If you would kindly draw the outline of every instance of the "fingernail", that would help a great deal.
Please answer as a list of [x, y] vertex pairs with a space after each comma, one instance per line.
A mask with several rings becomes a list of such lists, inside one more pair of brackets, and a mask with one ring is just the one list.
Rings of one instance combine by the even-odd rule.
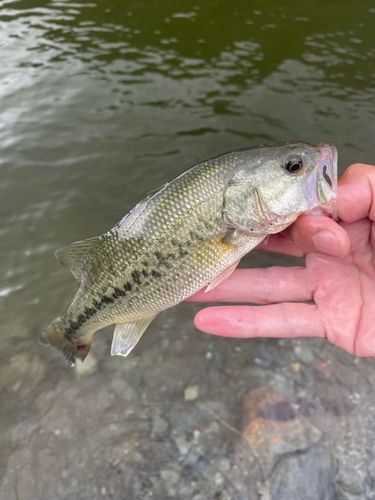
[[341, 247], [337, 239], [331, 232], [325, 230], [317, 233], [313, 238], [313, 243], [317, 251], [321, 253], [333, 256], [340, 256]]

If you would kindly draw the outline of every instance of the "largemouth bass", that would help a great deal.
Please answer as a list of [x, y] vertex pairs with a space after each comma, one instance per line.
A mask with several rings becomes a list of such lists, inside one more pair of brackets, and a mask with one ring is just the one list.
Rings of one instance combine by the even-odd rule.
[[204, 287], [212, 289], [229, 276], [243, 256], [255, 247], [268, 235], [282, 231], [302, 213], [318, 213], [322, 208], [332, 213], [336, 196], [337, 174], [337, 152], [333, 144], [312, 145], [301, 141], [244, 149], [223, 154], [194, 166], [143, 200], [111, 230], [102, 236], [74, 243], [56, 251], [57, 260], [70, 270], [79, 283], [79, 287], [65, 313], [54, 321], [42, 335], [41, 343], [59, 349], [72, 366], [77, 358], [83, 360], [89, 351], [93, 335], [98, 329], [116, 323], [111, 355], [127, 355], [134, 347], [145, 330], [158, 313], [179, 303]]

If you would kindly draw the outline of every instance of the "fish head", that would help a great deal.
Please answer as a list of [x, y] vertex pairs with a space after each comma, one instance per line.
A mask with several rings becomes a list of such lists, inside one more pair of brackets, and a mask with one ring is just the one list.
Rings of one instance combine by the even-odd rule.
[[290, 142], [290, 143], [270, 145], [248, 151], [248, 157], [238, 170], [234, 172], [225, 196], [224, 213], [224, 219], [239, 229], [260, 234], [270, 234], [280, 232], [293, 222], [301, 213], [316, 214], [330, 214], [335, 218], [335, 203], [337, 196], [337, 149], [330, 143], [321, 143], [317, 145], [301, 142]]

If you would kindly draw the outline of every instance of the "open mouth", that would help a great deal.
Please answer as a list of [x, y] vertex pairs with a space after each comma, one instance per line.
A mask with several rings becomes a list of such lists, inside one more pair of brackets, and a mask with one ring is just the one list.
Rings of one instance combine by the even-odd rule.
[[330, 187], [336, 194], [337, 186], [337, 152], [336, 147], [329, 143], [321, 143], [317, 145], [319, 146], [321, 153], [318, 165], [322, 177]]
[[[315, 169], [315, 174], [312, 179], [309, 179], [310, 189], [314, 193], [313, 197], [311, 210], [307, 213], [314, 214], [321, 214], [323, 215], [330, 214], [333, 219], [337, 220], [335, 204], [337, 197], [337, 150], [332, 144], [326, 143], [320, 143], [318, 146], [320, 150], [320, 156]], [[313, 187], [310, 183], [314, 183]]]
[[337, 220], [337, 216], [335, 204], [337, 197], [337, 149], [331, 143], [321, 143], [319, 146], [321, 153], [318, 166], [317, 179], [317, 192], [318, 198], [322, 206], [324, 207], [334, 220]]

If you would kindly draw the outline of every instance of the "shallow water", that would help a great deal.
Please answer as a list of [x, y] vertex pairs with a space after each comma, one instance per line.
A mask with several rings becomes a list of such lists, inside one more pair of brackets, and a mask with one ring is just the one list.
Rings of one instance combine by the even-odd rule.
[[[1, 498], [21, 500], [115, 498], [244, 499], [267, 498], [267, 486], [273, 499], [375, 498], [375, 463], [373, 425], [375, 372], [372, 360], [358, 360], [318, 340], [284, 341], [215, 339], [194, 330], [192, 319], [199, 306], [183, 304], [160, 315], [128, 359], [119, 359], [108, 356], [112, 327], [95, 336], [91, 357], [75, 371], [68, 368], [58, 354], [35, 343], [42, 330], [64, 310], [76, 287], [73, 277], [53, 258], [56, 247], [106, 232], [144, 195], [198, 161], [228, 150], [262, 143], [302, 139], [310, 142], [331, 141], [338, 147], [340, 173], [353, 162], [375, 163], [375, 53], [374, 34], [375, 10], [372, 1], [350, 2], [245, 1], [157, 2], [41, 2], [0, 1], [0, 239], [0, 368]], [[248, 391], [261, 385], [282, 393], [322, 435], [317, 444], [308, 443], [299, 453], [283, 454], [266, 482], [260, 461], [238, 435], [226, 427], [214, 414], [241, 431], [242, 400]], [[294, 264], [293, 258], [256, 254], [246, 258], [243, 265]]]

